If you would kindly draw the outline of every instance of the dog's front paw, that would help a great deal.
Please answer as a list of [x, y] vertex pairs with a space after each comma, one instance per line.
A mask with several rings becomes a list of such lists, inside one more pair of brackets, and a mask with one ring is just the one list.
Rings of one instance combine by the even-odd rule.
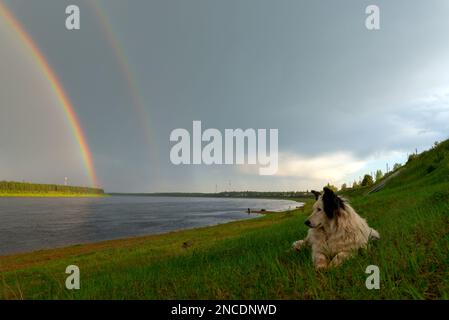
[[300, 251], [304, 245], [305, 241], [303, 240], [297, 240], [299, 241], [295, 241], [292, 245], [293, 249], [297, 250], [295, 251]]

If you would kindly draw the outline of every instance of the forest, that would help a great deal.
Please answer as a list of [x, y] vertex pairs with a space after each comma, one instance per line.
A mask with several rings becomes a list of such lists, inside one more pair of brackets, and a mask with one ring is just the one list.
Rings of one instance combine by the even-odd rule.
[[53, 193], [64, 194], [88, 194], [103, 195], [105, 190], [98, 188], [85, 187], [75, 186], [70, 186], [51, 184], [41, 184], [21, 182], [5, 181], [0, 181], [0, 194], [30, 194], [38, 193], [49, 194]]

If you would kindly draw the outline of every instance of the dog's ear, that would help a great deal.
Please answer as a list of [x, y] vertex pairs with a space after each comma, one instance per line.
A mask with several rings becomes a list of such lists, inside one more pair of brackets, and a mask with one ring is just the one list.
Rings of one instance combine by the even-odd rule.
[[320, 192], [314, 190], [310, 190], [312, 191], [310, 192], [314, 194], [316, 200], [318, 200], [318, 199], [321, 194]]
[[325, 213], [329, 219], [332, 219], [336, 214], [341, 207], [342, 209], [344, 205], [342, 200], [329, 188], [325, 186], [324, 190], [323, 188], [324, 192], [322, 199]]

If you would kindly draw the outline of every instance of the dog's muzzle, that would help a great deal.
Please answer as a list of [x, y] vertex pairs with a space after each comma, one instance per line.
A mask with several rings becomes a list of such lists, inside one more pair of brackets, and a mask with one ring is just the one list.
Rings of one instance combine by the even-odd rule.
[[306, 220], [305, 223], [306, 226], [311, 227], [312, 227], [311, 224], [312, 223], [308, 220]]

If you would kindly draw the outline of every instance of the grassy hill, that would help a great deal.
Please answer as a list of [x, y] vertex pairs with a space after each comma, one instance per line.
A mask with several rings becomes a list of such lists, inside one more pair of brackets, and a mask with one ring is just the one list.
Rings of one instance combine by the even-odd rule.
[[[233, 299], [449, 299], [449, 140], [415, 157], [404, 166], [399, 174], [388, 181], [380, 191], [366, 195], [366, 190], [347, 191], [344, 195], [351, 200], [353, 206], [381, 235], [381, 239], [336, 269], [317, 273], [313, 267], [309, 250], [298, 253], [289, 249], [293, 241], [305, 237], [307, 230], [303, 222], [310, 211], [311, 202], [307, 203], [305, 209], [281, 214], [269, 214], [258, 219], [234, 222], [218, 226], [175, 232], [169, 234], [113, 241], [0, 258], [0, 297], [8, 299], [99, 299], [173, 299]], [[64, 288], [66, 275], [64, 271], [68, 264], [79, 265], [81, 272], [81, 290], [69, 291]], [[369, 290], [365, 288], [366, 267], [373, 264], [380, 267], [381, 290]]]

